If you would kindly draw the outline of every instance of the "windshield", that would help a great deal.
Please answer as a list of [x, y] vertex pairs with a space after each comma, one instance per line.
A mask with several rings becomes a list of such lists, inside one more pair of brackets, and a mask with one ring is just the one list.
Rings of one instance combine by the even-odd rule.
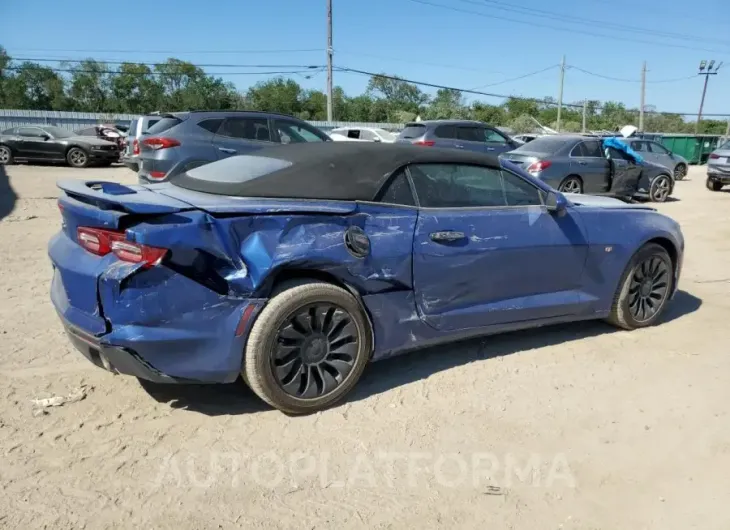
[[74, 134], [64, 129], [54, 126], [47, 126], [42, 129], [49, 133], [55, 138], [66, 138], [74, 136]]
[[719, 146], [718, 149], [726, 150], [730, 150], [730, 139]]

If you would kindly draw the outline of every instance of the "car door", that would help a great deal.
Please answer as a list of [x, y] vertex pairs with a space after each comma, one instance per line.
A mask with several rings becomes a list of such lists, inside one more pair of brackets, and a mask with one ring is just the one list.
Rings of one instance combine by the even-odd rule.
[[457, 148], [472, 151], [483, 152], [487, 152], [487, 146], [484, 140], [484, 131], [481, 127], [474, 125], [459, 125], [456, 127], [457, 137], [457, 142], [453, 145]]
[[20, 157], [37, 159], [42, 158], [49, 158], [47, 142], [54, 142], [47, 138], [47, 134], [41, 129], [37, 127], [20, 127], [18, 130], [18, 144], [17, 153]]
[[675, 163], [670, 151], [663, 146], [655, 142], [647, 142], [649, 150], [652, 156], [652, 161], [664, 166], [673, 171]]
[[495, 129], [487, 127], [483, 129], [486, 147], [486, 151], [491, 154], [498, 155], [502, 153], [510, 151], [516, 147], [511, 141], [498, 131]]
[[609, 191], [610, 187], [610, 165], [602, 150], [600, 141], [591, 139], [580, 142], [573, 148], [570, 154], [570, 169], [572, 174], [579, 175], [583, 182], [583, 192], [588, 194], [593, 193], [605, 193]]
[[451, 331], [576, 314], [586, 301], [581, 292], [581, 279], [588, 248], [585, 231], [578, 214], [569, 208], [562, 216], [550, 214], [544, 205], [544, 193], [532, 183], [513, 173], [489, 167], [454, 164], [418, 164], [407, 168], [419, 201], [419, 215], [414, 236], [413, 281], [418, 310], [428, 324], [440, 330]]
[[440, 124], [442, 125], [437, 125], [433, 131], [433, 141], [435, 146], [447, 148], [458, 148], [463, 149], [463, 142], [457, 139], [457, 126], [450, 124]]
[[[642, 166], [638, 165], [634, 159], [626, 153], [611, 147], [607, 149], [610, 157], [611, 174], [610, 185], [610, 194], [616, 196], [629, 198], [634, 196], [639, 189], [639, 182], [642, 172]], [[647, 183], [647, 187], [651, 184]]]
[[220, 160], [233, 155], [245, 154], [273, 145], [269, 121], [266, 117], [230, 117], [225, 119], [212, 140]]

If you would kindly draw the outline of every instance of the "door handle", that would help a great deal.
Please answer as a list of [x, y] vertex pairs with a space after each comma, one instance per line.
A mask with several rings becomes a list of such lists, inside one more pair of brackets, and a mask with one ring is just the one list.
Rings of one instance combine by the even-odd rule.
[[234, 149], [219, 147], [219, 151], [229, 154], [235, 154], [237, 151]]
[[588, 163], [584, 161], [578, 161], [579, 166], [580, 165], [584, 165], [582, 166], [588, 165]]
[[493, 147], [487, 147], [486, 150], [489, 151], [493, 151], [496, 149]]
[[464, 145], [460, 144], [455, 144], [454, 147], [456, 148], [463, 149], [464, 147]]
[[430, 234], [431, 240], [435, 242], [451, 242], [460, 240], [466, 237], [463, 232], [451, 231], [442, 231], [438, 232], [434, 232]]

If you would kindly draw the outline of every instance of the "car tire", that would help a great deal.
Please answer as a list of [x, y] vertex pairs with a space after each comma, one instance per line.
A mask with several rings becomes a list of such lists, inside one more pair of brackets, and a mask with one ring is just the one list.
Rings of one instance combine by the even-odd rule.
[[662, 203], [666, 201], [672, 192], [672, 181], [670, 175], [658, 175], [652, 180], [649, 195], [652, 202]]
[[12, 151], [9, 147], [4, 145], [0, 145], [0, 165], [9, 165], [13, 164], [14, 160]]
[[565, 193], [572, 193], [583, 194], [583, 185], [582, 181], [580, 177], [574, 176], [568, 176], [559, 184], [558, 191]]
[[349, 291], [329, 283], [308, 281], [296, 283], [275, 293], [254, 322], [247, 341], [243, 366], [243, 378], [254, 393], [273, 407], [290, 414], [306, 414], [324, 409], [341, 399], [355, 386], [369, 360], [373, 345], [369, 321], [359, 301]]
[[675, 168], [673, 174], [674, 174], [674, 178], [676, 181], [683, 180], [687, 174], [688, 170], [687, 165], [683, 164], [678, 164]]
[[706, 186], [710, 191], [714, 191], [716, 192], [721, 190], [723, 186], [724, 185], [720, 182], [714, 181], [708, 178], [706, 181]]
[[71, 167], [80, 168], [86, 168], [89, 164], [89, 158], [88, 153], [82, 149], [78, 147], [72, 147], [67, 153], [66, 158], [68, 163]]
[[611, 311], [607, 321], [614, 326], [629, 330], [650, 326], [656, 323], [665, 309], [673, 289], [674, 275], [674, 266], [666, 249], [660, 245], [654, 243], [650, 243], [645, 245], [636, 252], [625, 269], [613, 299]]

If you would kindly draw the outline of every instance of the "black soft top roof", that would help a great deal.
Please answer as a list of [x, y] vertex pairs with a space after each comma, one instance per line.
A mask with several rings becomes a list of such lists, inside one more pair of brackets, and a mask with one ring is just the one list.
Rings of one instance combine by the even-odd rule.
[[[232, 157], [191, 170], [172, 179], [173, 184], [183, 188], [220, 195], [272, 198], [353, 200], [372, 201], [389, 176], [396, 170], [406, 165], [416, 163], [451, 163], [472, 164], [500, 168], [499, 158], [487, 154], [404, 144], [388, 144], [357, 142], [322, 142], [284, 145], [262, 149], [247, 155]], [[274, 170], [260, 170], [261, 165], [266, 165], [266, 159], [274, 159], [270, 165]]]

